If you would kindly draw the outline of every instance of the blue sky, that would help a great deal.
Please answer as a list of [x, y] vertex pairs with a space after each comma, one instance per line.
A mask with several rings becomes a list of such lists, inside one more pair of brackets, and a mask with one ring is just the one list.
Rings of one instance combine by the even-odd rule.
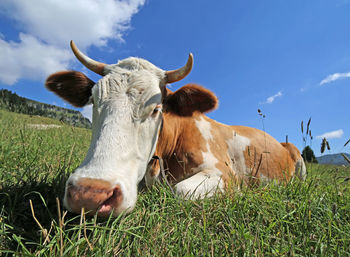
[[[286, 136], [302, 150], [303, 146], [300, 125], [302, 120], [306, 123], [312, 116], [311, 129], [313, 135], [312, 146], [318, 157], [322, 135], [326, 135], [332, 149], [329, 153], [350, 152], [350, 146], [342, 147], [350, 136], [350, 0], [297, 0], [291, 1], [269, 0], [260, 1], [234, 0], [208, 1], [200, 0], [131, 0], [127, 1], [101, 0], [33, 0], [2, 0], [0, 6], [0, 87], [11, 90], [22, 96], [47, 103], [70, 107], [43, 87], [46, 76], [58, 70], [70, 69], [81, 70], [96, 82], [99, 77], [83, 68], [74, 58], [69, 48], [69, 40], [73, 39], [79, 47], [92, 58], [108, 63], [116, 63], [118, 59], [134, 56], [145, 58], [163, 69], [173, 69], [185, 64], [189, 51], [194, 54], [194, 66], [190, 75], [184, 80], [173, 84], [170, 88], [175, 89], [189, 82], [198, 83], [215, 92], [219, 99], [219, 108], [208, 115], [212, 118], [226, 124], [250, 126], [265, 130], [279, 141], [284, 141]], [[257, 113], [258, 108], [267, 116], [263, 120]], [[87, 116], [90, 108], [81, 109]]]

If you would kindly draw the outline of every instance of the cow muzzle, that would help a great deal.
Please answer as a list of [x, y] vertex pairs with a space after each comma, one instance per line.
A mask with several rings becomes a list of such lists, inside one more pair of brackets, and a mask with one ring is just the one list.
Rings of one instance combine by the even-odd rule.
[[112, 185], [110, 182], [98, 179], [85, 178], [81, 178], [74, 183], [70, 182], [67, 183], [65, 199], [66, 208], [75, 213], [80, 213], [83, 208], [87, 215], [95, 215], [96, 213], [100, 217], [106, 217], [110, 215], [110, 213], [118, 213], [116, 211], [121, 204], [123, 200], [123, 196], [122, 191], [120, 185]]

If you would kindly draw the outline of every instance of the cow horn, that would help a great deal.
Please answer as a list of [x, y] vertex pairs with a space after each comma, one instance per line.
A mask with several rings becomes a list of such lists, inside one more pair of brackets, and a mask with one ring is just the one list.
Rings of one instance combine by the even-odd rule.
[[172, 83], [181, 80], [187, 76], [191, 71], [193, 64], [193, 56], [190, 52], [186, 65], [176, 70], [166, 71], [166, 79], [167, 83]]
[[104, 76], [104, 69], [106, 65], [106, 64], [96, 61], [83, 54], [77, 47], [73, 41], [74, 40], [71, 40], [70, 45], [73, 52], [77, 59], [86, 67], [92, 71], [100, 75]]

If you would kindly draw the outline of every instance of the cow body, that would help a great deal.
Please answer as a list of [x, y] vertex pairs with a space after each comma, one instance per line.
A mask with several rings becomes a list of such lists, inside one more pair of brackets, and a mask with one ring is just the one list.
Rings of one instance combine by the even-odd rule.
[[[263, 131], [253, 128], [241, 126], [229, 126], [215, 121], [200, 113], [197, 113], [190, 117], [180, 117], [170, 113], [165, 113], [163, 117], [164, 123], [159, 138], [155, 154], [164, 160], [167, 177], [175, 187], [178, 193], [188, 198], [201, 198], [212, 195], [218, 190], [223, 191], [230, 185], [239, 187], [243, 183], [248, 185], [252, 183], [264, 183], [271, 180], [282, 181], [288, 181], [292, 176], [296, 175], [302, 179], [305, 179], [305, 166], [302, 158], [297, 148], [291, 143], [280, 143]], [[154, 160], [146, 175], [146, 184], [151, 185], [158, 178], [160, 170], [159, 163]]]
[[205, 113], [215, 109], [218, 103], [216, 96], [210, 91], [198, 85], [188, 84], [173, 92], [166, 88], [167, 84], [181, 80], [192, 70], [193, 58], [191, 53], [185, 66], [177, 70], [165, 71], [145, 60], [138, 58], [128, 58], [112, 65], [108, 65], [94, 61], [81, 53], [71, 41], [72, 50], [77, 57], [86, 67], [103, 76], [97, 84], [78, 71], [64, 71], [53, 74], [46, 80], [46, 87], [73, 105], [79, 107], [93, 103], [92, 139], [87, 155], [81, 164], [67, 180], [64, 200], [64, 204], [68, 210], [78, 213], [83, 209], [89, 213], [105, 217], [111, 214], [116, 216], [123, 212], [130, 212], [136, 204], [138, 183], [144, 179], [147, 185], [151, 185], [159, 176], [159, 164], [151, 160], [154, 155], [161, 157], [166, 164], [168, 177], [179, 195], [193, 199], [212, 195], [218, 191], [224, 192], [230, 185], [236, 186], [270, 180], [287, 181], [295, 174], [305, 178], [305, 166], [299, 152], [294, 145], [285, 143], [281, 144], [264, 132], [256, 129], [240, 126], [228, 126], [217, 122], [207, 117]]

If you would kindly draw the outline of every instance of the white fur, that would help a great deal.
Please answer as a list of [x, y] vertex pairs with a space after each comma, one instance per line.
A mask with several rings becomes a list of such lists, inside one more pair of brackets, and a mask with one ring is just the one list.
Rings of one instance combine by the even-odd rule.
[[210, 122], [209, 122], [202, 117], [200, 117], [200, 119], [195, 121], [196, 125], [196, 126], [199, 130], [201, 134], [206, 141], [214, 139], [213, 138], [211, 132], [211, 126]]
[[299, 177], [301, 180], [305, 180], [306, 178], [306, 167], [303, 159], [300, 159], [296, 161], [295, 166], [295, 175]]
[[213, 139], [213, 135], [212, 137], [211, 130], [212, 130], [210, 122], [206, 121], [203, 117], [200, 117], [200, 119], [195, 121], [196, 122], [196, 126], [199, 130], [203, 138], [206, 142], [206, 146], [207, 150], [206, 152], [202, 152], [203, 163], [196, 168], [194, 168], [195, 171], [208, 170], [212, 170], [221, 174], [221, 170], [220, 172], [216, 167], [216, 163], [217, 165], [218, 161], [212, 153], [210, 147], [209, 141]]
[[232, 138], [227, 141], [229, 156], [231, 158], [232, 162], [232, 168], [236, 174], [241, 176], [248, 175], [249, 175], [251, 171], [248, 167], [246, 167], [245, 161], [244, 152], [246, 149], [246, 147], [250, 145], [250, 139], [243, 136], [241, 136], [234, 131], [233, 134]]
[[[152, 115], [153, 109], [161, 103], [161, 88], [164, 84], [164, 72], [145, 60], [136, 58], [129, 58], [114, 65], [109, 65], [105, 70], [108, 74], [101, 79], [92, 89], [93, 115], [92, 137], [91, 144], [85, 159], [70, 177], [66, 183], [75, 183], [81, 178], [103, 179], [110, 182], [114, 185], [120, 185], [123, 197], [123, 201], [115, 212], [130, 211], [135, 205], [137, 197], [137, 185], [144, 175], [147, 165], [154, 153], [161, 123], [161, 115]], [[66, 195], [64, 201], [68, 209]]]
[[221, 178], [222, 172], [215, 167], [218, 161], [212, 153], [211, 153], [209, 144], [207, 141], [207, 147], [208, 151], [202, 153], [203, 163], [197, 167], [192, 169], [195, 172], [199, 172], [187, 179], [182, 181], [175, 185], [176, 191], [178, 193], [186, 198], [195, 199], [201, 199], [207, 196], [211, 196], [218, 190], [222, 192], [224, 191], [224, 184]]
[[209, 197], [213, 195], [218, 191], [224, 192], [224, 184], [222, 180], [221, 175], [216, 172], [212, 172], [211, 170], [206, 170], [198, 173], [192, 176], [191, 177], [180, 182], [175, 185], [175, 189], [178, 194], [186, 199], [202, 199], [206, 197]]
[[182, 181], [175, 185], [176, 192], [180, 195], [188, 199], [201, 199], [208, 196], [212, 196], [217, 190], [222, 191], [224, 190], [224, 184], [221, 177], [223, 173], [215, 167], [218, 161], [212, 153], [210, 147], [209, 140], [213, 140], [213, 137], [211, 133], [211, 124], [202, 117], [198, 120], [196, 120], [196, 125], [200, 132], [203, 138], [206, 142], [207, 151], [202, 153], [203, 161], [204, 162], [197, 167], [192, 170], [197, 173], [189, 178]]

